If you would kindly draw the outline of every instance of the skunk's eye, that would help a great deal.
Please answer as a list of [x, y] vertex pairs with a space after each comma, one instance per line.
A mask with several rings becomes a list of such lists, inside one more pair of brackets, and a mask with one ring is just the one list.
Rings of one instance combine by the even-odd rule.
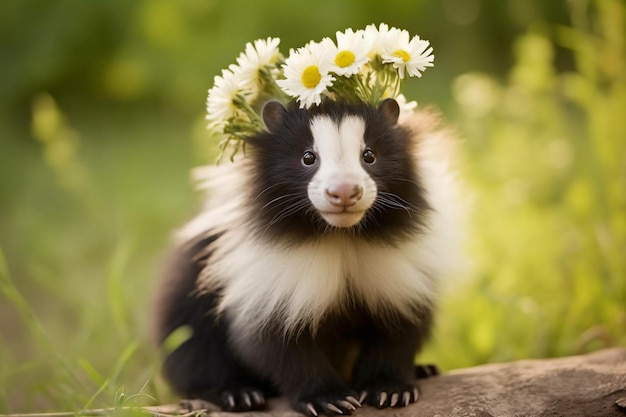
[[303, 164], [303, 165], [308, 166], [312, 165], [316, 162], [317, 156], [311, 151], [306, 151], [303, 155], [301, 160]]
[[366, 149], [363, 153], [362, 158], [365, 163], [370, 164], [374, 163], [376, 159], [374, 152], [370, 149]]

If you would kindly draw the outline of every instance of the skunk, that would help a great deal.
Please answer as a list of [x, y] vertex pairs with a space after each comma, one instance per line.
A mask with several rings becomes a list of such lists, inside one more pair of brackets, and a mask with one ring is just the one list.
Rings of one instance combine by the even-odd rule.
[[448, 268], [454, 202], [449, 198], [454, 187], [445, 150], [449, 141], [430, 113], [421, 111], [399, 122], [400, 107], [394, 99], [386, 99], [378, 106], [327, 101], [308, 110], [272, 101], [263, 106], [262, 117], [267, 129], [245, 139], [245, 156], [201, 174], [208, 196], [204, 210], [181, 230], [156, 303], [156, 337], [161, 345], [174, 330], [187, 325], [193, 334], [164, 358], [163, 374], [174, 390], [187, 398], [206, 400], [232, 412], [262, 409], [268, 397], [285, 394], [294, 409], [309, 416], [351, 414], [365, 403], [381, 408], [406, 406], [419, 399], [414, 374], [414, 357], [428, 337], [432, 327], [437, 280]]

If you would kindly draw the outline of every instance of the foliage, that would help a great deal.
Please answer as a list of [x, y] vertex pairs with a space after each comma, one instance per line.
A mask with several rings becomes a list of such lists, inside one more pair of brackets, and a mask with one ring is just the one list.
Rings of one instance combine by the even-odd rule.
[[[455, 80], [454, 89], [460, 112], [461, 130], [466, 134], [464, 174], [473, 193], [469, 246], [473, 272], [467, 280], [455, 282], [446, 299], [435, 356], [452, 367], [487, 361], [566, 355], [626, 343], [626, 167], [626, 129], [622, 121], [626, 105], [626, 10], [619, 1], [604, 0], [595, 2], [588, 16], [585, 3], [573, 3], [573, 26], [533, 26], [515, 42], [516, 62], [504, 86], [485, 74], [465, 74]], [[575, 65], [572, 71], [557, 73], [553, 65], [557, 44], [572, 51]], [[464, 349], [463, 355], [445, 348], [450, 339]]]
[[625, 7], [617, 0], [558, 2], [519, 0], [447, 0], [440, 2], [389, 0], [319, 1], [303, 10], [297, 2], [274, 0], [270, 2], [185, 0], [177, 2], [162, 0], [88, 2], [73, 0], [4, 0], [0, 6], [0, 253], [0, 412], [54, 411], [142, 404], [173, 399], [158, 377], [158, 354], [150, 342], [149, 320], [153, 290], [170, 231], [192, 214], [197, 201], [188, 184], [189, 167], [216, 158], [216, 143], [206, 134], [204, 116], [206, 93], [213, 78], [249, 40], [272, 36], [281, 37], [285, 49], [334, 34], [336, 30], [384, 21], [428, 38], [437, 51], [437, 68], [405, 95], [439, 105], [464, 136], [462, 173], [471, 200], [468, 272], [445, 283], [436, 337], [420, 360], [436, 361], [445, 369], [491, 361], [570, 354], [625, 343], [626, 263], [626, 131], [620, 118], [626, 105]]

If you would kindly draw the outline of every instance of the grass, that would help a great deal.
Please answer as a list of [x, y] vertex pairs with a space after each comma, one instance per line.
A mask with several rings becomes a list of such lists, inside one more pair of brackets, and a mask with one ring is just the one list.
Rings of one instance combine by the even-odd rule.
[[[1, 355], [5, 364], [0, 372], [0, 410], [32, 410], [77, 410], [110, 405], [120, 387], [126, 385], [129, 392], [140, 392], [148, 380], [154, 393], [155, 353], [149, 338], [150, 295], [157, 280], [160, 256], [166, 248], [170, 232], [191, 213], [195, 205], [188, 181], [188, 167], [192, 166], [189, 140], [180, 136], [190, 129], [171, 120], [162, 123], [141, 119], [151, 127], [123, 124], [128, 115], [108, 113], [105, 123], [116, 127], [125, 125], [123, 137], [109, 127], [104, 128], [96, 115], [80, 117], [84, 125], [70, 128], [90, 141], [80, 141], [79, 150], [59, 167], [44, 163], [40, 149], [27, 145], [24, 154], [15, 167], [19, 184], [15, 187], [17, 196], [2, 217], [2, 246], [4, 250], [2, 276], [2, 327], [10, 332], [2, 335]], [[43, 148], [63, 139], [69, 127], [52, 129]], [[63, 115], [53, 103], [47, 111], [56, 111], [62, 120]], [[132, 375], [132, 382], [123, 384]]]

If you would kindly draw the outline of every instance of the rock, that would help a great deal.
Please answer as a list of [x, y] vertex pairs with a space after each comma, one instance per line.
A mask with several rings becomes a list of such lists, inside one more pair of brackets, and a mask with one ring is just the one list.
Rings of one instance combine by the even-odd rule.
[[[609, 416], [626, 417], [626, 348], [613, 348], [585, 355], [553, 359], [527, 360], [501, 364], [492, 364], [452, 371], [439, 376], [420, 381], [421, 396], [419, 402], [405, 408], [388, 409], [383, 411], [370, 407], [364, 407], [355, 414], [359, 417], [390, 416], [399, 417], [470, 417], [509, 416], [513, 417], [548, 416]], [[215, 412], [208, 413], [212, 417], [293, 417], [301, 415], [290, 409], [286, 401], [280, 398], [270, 401], [270, 409], [265, 412], [235, 413]]]
[[626, 349], [617, 348], [585, 355], [555, 359], [527, 360], [503, 364], [494, 364], [454, 371], [440, 377], [422, 382], [423, 401], [415, 405], [407, 415], [422, 416], [546, 416], [625, 416], [615, 404], [618, 399], [626, 395]]

